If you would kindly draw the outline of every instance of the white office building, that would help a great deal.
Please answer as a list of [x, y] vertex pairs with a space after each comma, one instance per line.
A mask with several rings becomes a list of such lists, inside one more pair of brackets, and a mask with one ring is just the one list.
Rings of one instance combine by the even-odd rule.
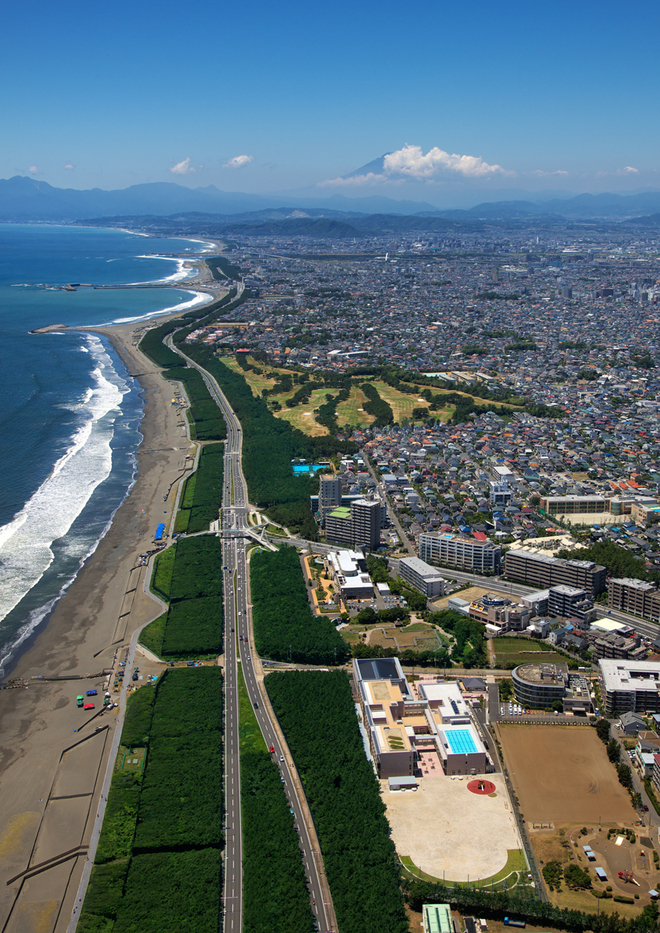
[[436, 568], [432, 567], [417, 557], [407, 557], [399, 560], [399, 574], [402, 580], [425, 595], [429, 600], [445, 595], [445, 580], [441, 577]]

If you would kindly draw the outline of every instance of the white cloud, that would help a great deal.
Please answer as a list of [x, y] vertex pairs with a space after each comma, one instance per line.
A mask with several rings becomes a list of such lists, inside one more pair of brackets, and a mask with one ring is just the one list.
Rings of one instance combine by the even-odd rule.
[[403, 183], [408, 179], [430, 182], [444, 178], [452, 174], [470, 178], [479, 178], [497, 175], [515, 175], [516, 173], [496, 164], [489, 164], [479, 157], [467, 155], [451, 154], [435, 147], [424, 154], [421, 147], [407, 144], [400, 149], [384, 156], [382, 173], [372, 173], [344, 178], [330, 179], [319, 183], [319, 187], [338, 186], [342, 187], [398, 183]]
[[171, 167], [170, 171], [175, 174], [184, 175], [195, 172], [195, 168], [190, 164], [191, 160], [189, 156], [183, 160], [172, 167]]
[[64, 169], [67, 170], [74, 170], [74, 165], [70, 163], [66, 163], [64, 166]]
[[242, 154], [234, 157], [228, 160], [222, 167], [234, 169], [243, 167], [253, 161], [253, 156]]
[[430, 179], [447, 172], [457, 173], [466, 177], [481, 177], [496, 174], [512, 175], [516, 173], [508, 171], [496, 164], [490, 165], [479, 157], [467, 155], [450, 154], [436, 147], [431, 149], [424, 155], [420, 146], [406, 145], [401, 149], [385, 156], [383, 161], [385, 175], [400, 174], [420, 180]]
[[39, 173], [39, 169], [34, 165], [33, 165], [29, 167], [29, 170], [30, 174], [35, 175]]
[[[345, 178], [340, 177], [319, 182], [317, 187], [344, 186], [343, 187], [360, 186], [381, 184], [389, 179], [383, 174], [378, 174], [371, 172], [369, 174], [353, 176]], [[400, 179], [399, 182], [404, 180]]]
[[565, 176], [569, 175], [569, 172], [564, 170], [557, 170], [550, 172], [545, 171], [541, 170], [536, 170], [528, 174], [531, 174], [538, 177]]
[[632, 175], [639, 174], [639, 170], [631, 166], [627, 166], [612, 172], [601, 170], [596, 173], [596, 177], [604, 177], [613, 175], [615, 176], [628, 175]]

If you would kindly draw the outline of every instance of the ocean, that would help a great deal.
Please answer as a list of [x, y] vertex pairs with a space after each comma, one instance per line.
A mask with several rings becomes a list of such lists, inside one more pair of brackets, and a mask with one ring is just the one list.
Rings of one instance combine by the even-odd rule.
[[[141, 391], [106, 339], [89, 334], [59, 333], [32, 335], [28, 331], [50, 324], [85, 325], [145, 319], [172, 308], [183, 309], [208, 298], [184, 287], [190, 272], [184, 260], [200, 256], [210, 245], [199, 241], [143, 237], [120, 230], [42, 225], [0, 225], [0, 461], [4, 467], [0, 489], [0, 677], [7, 670], [94, 550], [135, 481], [142, 412]], [[163, 281], [181, 283], [181, 288], [61, 290], [66, 284], [116, 285]]]

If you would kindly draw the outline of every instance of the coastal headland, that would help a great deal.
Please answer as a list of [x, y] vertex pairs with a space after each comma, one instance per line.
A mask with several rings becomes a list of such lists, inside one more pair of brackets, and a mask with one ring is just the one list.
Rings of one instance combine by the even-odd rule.
[[[168, 529], [176, 500], [177, 485], [192, 461], [185, 458], [196, 451], [179, 410], [172, 404], [173, 384], [163, 379], [158, 368], [136, 348], [145, 331], [168, 316], [160, 316], [150, 320], [111, 326], [79, 328], [105, 336], [144, 391], [143, 440], [137, 453], [138, 469], [136, 482], [95, 551], [12, 668], [0, 694], [0, 930], [62, 931], [68, 927], [96, 816], [119, 710], [94, 718], [135, 631], [162, 614], [163, 606], [144, 591], [149, 567], [142, 557], [151, 547], [156, 526], [163, 521]], [[213, 281], [208, 267], [201, 260], [197, 277], [186, 281], [186, 287], [218, 297], [226, 291]], [[94, 712], [78, 708], [75, 697], [96, 689]], [[56, 325], [40, 329], [40, 334], [67, 329]]]

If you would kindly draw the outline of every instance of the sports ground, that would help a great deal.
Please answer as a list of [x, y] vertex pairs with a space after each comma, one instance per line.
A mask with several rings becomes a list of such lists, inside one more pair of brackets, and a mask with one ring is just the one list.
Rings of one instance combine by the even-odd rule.
[[498, 731], [505, 762], [519, 802], [522, 814], [528, 825], [536, 823], [583, 823], [633, 825], [637, 816], [631, 805], [629, 793], [619, 784], [615, 770], [607, 757], [605, 747], [593, 729], [586, 726], [540, 726], [498, 725]]
[[497, 788], [492, 795], [478, 796], [468, 790], [469, 777], [453, 779], [443, 775], [439, 767], [437, 776], [423, 777], [418, 792], [389, 791], [386, 781], [381, 782], [383, 800], [386, 806], [393, 839], [399, 855], [427, 875], [440, 880], [463, 882], [487, 879], [526, 867], [519, 835], [501, 775], [487, 775]]

